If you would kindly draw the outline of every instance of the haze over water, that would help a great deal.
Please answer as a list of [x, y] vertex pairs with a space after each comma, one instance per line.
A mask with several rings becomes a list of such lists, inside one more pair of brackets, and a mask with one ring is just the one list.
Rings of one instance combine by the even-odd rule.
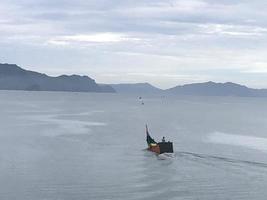
[[[201, 199], [206, 200], [223, 199], [266, 199], [267, 193], [267, 100], [263, 98], [215, 97], [165, 96], [143, 96], [145, 106], [138, 100], [138, 96], [131, 95], [79, 93], [32, 92], [0, 91], [0, 100], [0, 200], [83, 200], [94, 199], [129, 200], [138, 199], [142, 200], [183, 199]], [[175, 158], [167, 160], [159, 160], [153, 153], [145, 151], [146, 145], [144, 124], [148, 124], [151, 134], [155, 140], [160, 140], [162, 136], [174, 142]]]

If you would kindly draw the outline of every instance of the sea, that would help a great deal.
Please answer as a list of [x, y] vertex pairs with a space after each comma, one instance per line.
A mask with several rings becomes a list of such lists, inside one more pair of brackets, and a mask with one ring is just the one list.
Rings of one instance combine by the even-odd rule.
[[[0, 91], [0, 200], [7, 200], [185, 200], [267, 200], [267, 98], [228, 97], [173, 96], [155, 95], [139, 95], [87, 93]], [[161, 140], [163, 136], [174, 144], [174, 157], [162, 160], [154, 153], [147, 151], [145, 128], [147, 123], [150, 135], [157, 141]]]

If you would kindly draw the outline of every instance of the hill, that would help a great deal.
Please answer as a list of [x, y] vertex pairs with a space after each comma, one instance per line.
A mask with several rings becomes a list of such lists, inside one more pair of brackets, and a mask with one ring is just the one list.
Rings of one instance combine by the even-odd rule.
[[72, 75], [68, 76], [69, 75], [63, 75], [56, 77], [52, 77], [45, 74], [40, 73], [23, 69], [15, 64], [0, 64], [0, 90], [17, 90], [40, 91], [59, 91], [82, 92], [116, 92], [112, 87], [99, 85], [94, 80], [87, 76]]
[[267, 90], [265, 89], [255, 89], [249, 88], [245, 86], [230, 82], [222, 83], [217, 83], [213, 82], [209, 81], [211, 82], [198, 83], [182, 85], [183, 86], [178, 86], [165, 90], [169, 94], [190, 95], [212, 96], [242, 96], [246, 97], [261, 96], [267, 96]]
[[125, 93], [142, 94], [156, 94], [161, 93], [164, 91], [160, 89], [159, 89], [148, 83], [136, 83], [132, 84], [128, 83], [130, 84], [111, 84], [112, 87], [119, 93]]

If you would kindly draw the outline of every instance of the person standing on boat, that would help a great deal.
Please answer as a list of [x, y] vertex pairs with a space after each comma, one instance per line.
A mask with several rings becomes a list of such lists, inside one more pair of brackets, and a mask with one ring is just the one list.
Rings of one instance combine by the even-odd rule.
[[165, 137], [163, 137], [162, 140], [162, 142], [166, 142], [165, 139]]

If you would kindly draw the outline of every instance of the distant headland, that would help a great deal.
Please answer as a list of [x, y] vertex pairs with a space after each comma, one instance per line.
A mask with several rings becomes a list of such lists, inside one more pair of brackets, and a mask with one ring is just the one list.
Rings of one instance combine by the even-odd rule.
[[0, 90], [15, 90], [38, 91], [58, 91], [81, 92], [104, 92], [115, 93], [114, 89], [108, 85], [98, 84], [94, 80], [87, 76], [72, 75], [68, 76], [69, 75], [63, 75], [56, 77], [52, 77], [45, 74], [40, 73], [23, 69], [15, 64], [0, 64]]
[[93, 79], [87, 76], [73, 75], [63, 75], [55, 77], [52, 77], [42, 73], [26, 70], [14, 64], [0, 64], [0, 90], [14, 90], [37, 91], [58, 91], [79, 92], [118, 93], [137, 94], [137, 95], [141, 94], [182, 95], [214, 96], [230, 96], [253, 97], [267, 97], [267, 89], [255, 89], [246, 87], [246, 86], [230, 82], [222, 83], [209, 82], [188, 84], [178, 86], [164, 90], [157, 88], [148, 83], [124, 84], [99, 84]]

